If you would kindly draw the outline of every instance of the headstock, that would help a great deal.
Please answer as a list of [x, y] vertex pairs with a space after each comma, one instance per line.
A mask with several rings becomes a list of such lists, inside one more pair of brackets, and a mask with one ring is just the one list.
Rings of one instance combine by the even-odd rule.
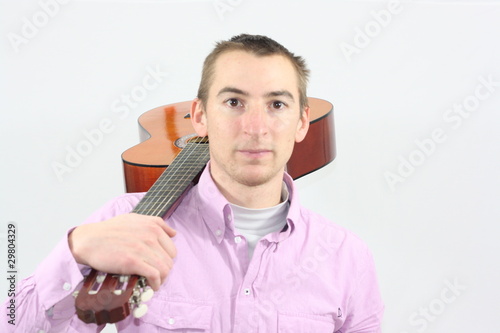
[[153, 295], [153, 291], [146, 283], [145, 278], [137, 275], [124, 275], [110, 274], [97, 271], [93, 269], [85, 279], [82, 288], [76, 294], [75, 306], [78, 318], [86, 323], [95, 323], [99, 325], [107, 323], [114, 323], [123, 320], [132, 312], [135, 318], [142, 317], [147, 311], [147, 305], [143, 303], [148, 301]]

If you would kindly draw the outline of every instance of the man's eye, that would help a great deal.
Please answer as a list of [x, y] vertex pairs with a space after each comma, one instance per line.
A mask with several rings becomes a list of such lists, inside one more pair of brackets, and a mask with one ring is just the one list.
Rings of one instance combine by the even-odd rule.
[[234, 98], [233, 98], [226, 100], [226, 104], [231, 107], [238, 107], [240, 104], [239, 100]]
[[279, 101], [275, 101], [272, 103], [272, 107], [275, 109], [282, 109], [287, 105], [283, 102]]

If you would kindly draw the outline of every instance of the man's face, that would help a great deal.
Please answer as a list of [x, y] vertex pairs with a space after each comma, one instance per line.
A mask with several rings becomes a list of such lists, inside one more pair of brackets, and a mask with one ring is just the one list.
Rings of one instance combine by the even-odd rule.
[[278, 55], [259, 57], [243, 51], [230, 51], [219, 56], [215, 64], [214, 78], [210, 88], [205, 111], [199, 101], [194, 108], [195, 127], [199, 135], [208, 135], [210, 140], [211, 172], [215, 180], [227, 184], [234, 181], [247, 186], [257, 186], [282, 177], [282, 171], [292, 152], [295, 143], [303, 139], [307, 131], [309, 123], [309, 112], [308, 107], [300, 116], [298, 81], [295, 69], [288, 59]]

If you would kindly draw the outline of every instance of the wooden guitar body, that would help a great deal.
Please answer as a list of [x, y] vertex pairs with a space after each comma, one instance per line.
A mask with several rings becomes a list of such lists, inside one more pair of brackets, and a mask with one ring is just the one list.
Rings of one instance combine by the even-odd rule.
[[[146, 112], [139, 117], [141, 143], [127, 150], [122, 155], [126, 192], [146, 192], [181, 150], [186, 139], [195, 134], [189, 116], [191, 101], [187, 101], [159, 107]], [[305, 139], [300, 143], [296, 144], [292, 155], [287, 165], [287, 172], [295, 179], [299, 178], [324, 166], [333, 161], [336, 155], [333, 109], [332, 104], [324, 100], [309, 97], [309, 104], [311, 109], [310, 120], [310, 127]]]

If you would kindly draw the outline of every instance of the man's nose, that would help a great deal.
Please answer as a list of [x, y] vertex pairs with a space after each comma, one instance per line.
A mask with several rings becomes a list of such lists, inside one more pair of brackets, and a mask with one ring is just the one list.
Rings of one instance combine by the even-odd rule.
[[257, 135], [259, 136], [267, 134], [269, 129], [269, 114], [264, 106], [253, 106], [246, 110], [243, 116], [242, 122], [242, 126], [244, 133], [253, 136]]

